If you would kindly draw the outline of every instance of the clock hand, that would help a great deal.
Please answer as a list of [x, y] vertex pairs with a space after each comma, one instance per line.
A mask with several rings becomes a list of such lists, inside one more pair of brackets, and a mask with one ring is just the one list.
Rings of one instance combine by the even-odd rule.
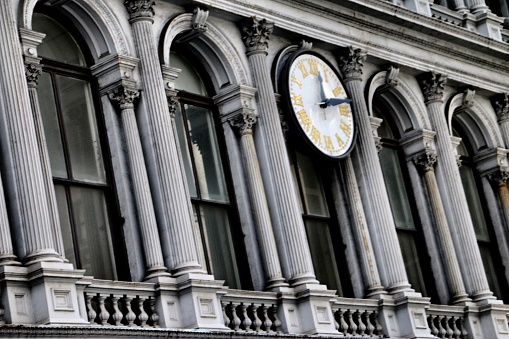
[[319, 72], [318, 77], [318, 79], [320, 83], [320, 94], [322, 102], [326, 102], [324, 101], [328, 98], [326, 98], [325, 92], [323, 84], [323, 79], [321, 75], [321, 72]]
[[329, 98], [331, 99], [326, 99], [325, 103], [326, 101], [327, 106], [334, 106], [345, 103], [349, 103], [353, 100], [352, 99], [344, 98], [346, 99], [334, 98]]

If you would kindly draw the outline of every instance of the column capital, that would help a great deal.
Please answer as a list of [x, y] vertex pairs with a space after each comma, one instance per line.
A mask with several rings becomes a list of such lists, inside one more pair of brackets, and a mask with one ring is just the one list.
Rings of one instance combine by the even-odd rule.
[[340, 70], [343, 76], [346, 81], [353, 80], [361, 80], [363, 72], [363, 63], [366, 59], [367, 55], [366, 52], [359, 48], [355, 49], [352, 45], [342, 50], [340, 54], [339, 59]]
[[509, 179], [509, 173], [507, 170], [499, 169], [487, 175], [488, 179], [493, 183], [499, 186], [507, 186], [507, 182]]
[[498, 123], [500, 124], [504, 122], [509, 121], [509, 93], [500, 93], [491, 97], [491, 102], [496, 114]]
[[153, 7], [155, 4], [155, 0], [124, 0], [124, 4], [130, 16], [130, 20], [141, 19], [147, 19], [151, 20], [155, 14]]
[[445, 86], [447, 80], [447, 76], [442, 74], [431, 71], [423, 74], [418, 77], [418, 81], [424, 96], [425, 102], [427, 104], [434, 102], [442, 102], [443, 98], [443, 94]]
[[119, 106], [122, 111], [126, 109], [134, 109], [134, 104], [140, 94], [138, 90], [124, 85], [120, 85], [115, 88], [110, 92], [109, 91], [108, 96], [112, 102]]
[[168, 106], [171, 119], [174, 120], [176, 116], [177, 109], [179, 104], [179, 99], [177, 96], [173, 95], [167, 95]]
[[258, 115], [254, 111], [250, 110], [244, 109], [228, 120], [231, 126], [236, 129], [241, 136], [245, 134], [252, 133], [252, 127], [257, 123], [258, 119]]
[[433, 152], [425, 152], [418, 155], [413, 158], [413, 162], [425, 172], [432, 171], [434, 171], [434, 166], [437, 160], [437, 155]]
[[42, 65], [38, 63], [30, 62], [26, 63], [25, 64], [25, 71], [27, 82], [29, 88], [37, 88], [39, 76], [42, 74]]
[[265, 19], [258, 19], [255, 17], [251, 17], [244, 25], [242, 29], [242, 39], [246, 47], [246, 53], [249, 54], [262, 53], [267, 54], [268, 42], [273, 31], [274, 27], [274, 23], [270, 22]]

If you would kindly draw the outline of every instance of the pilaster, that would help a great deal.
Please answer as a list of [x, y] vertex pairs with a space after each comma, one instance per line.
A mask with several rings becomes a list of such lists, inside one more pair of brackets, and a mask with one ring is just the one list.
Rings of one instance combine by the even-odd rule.
[[162, 75], [152, 27], [155, 1], [151, 0], [126, 0], [124, 3], [130, 15], [130, 21], [137, 50], [140, 60], [140, 70], [144, 91], [144, 101], [147, 112], [148, 127], [154, 148], [155, 166], [158, 188], [160, 202], [163, 207], [159, 213], [164, 221], [166, 239], [171, 255], [166, 258], [168, 266], [175, 275], [194, 272], [199, 273], [204, 273], [199, 262], [198, 246], [201, 246], [194, 237], [193, 224], [193, 217], [191, 213], [190, 202], [186, 195], [187, 187], [179, 160], [175, 141], [174, 130], [169, 113]]
[[436, 140], [437, 155], [441, 158], [437, 166], [437, 174], [440, 193], [443, 202], [447, 204], [447, 208], [452, 212], [447, 215], [449, 225], [457, 255], [462, 263], [460, 267], [466, 284], [466, 288], [473, 301], [482, 302], [494, 299], [493, 294], [489, 289], [478, 246], [464, 191], [462, 185], [452, 143], [447, 120], [443, 110], [443, 93], [447, 77], [441, 74], [431, 72], [420, 76], [419, 81], [424, 97], [431, 123], [437, 135]]
[[382, 283], [390, 294], [402, 292], [413, 292], [408, 281], [391, 211], [378, 156], [378, 152], [373, 137], [371, 122], [369, 118], [361, 84], [363, 63], [367, 55], [362, 50], [349, 47], [339, 57], [341, 71], [346, 83], [346, 87], [352, 98], [352, 104], [358, 131], [357, 138], [357, 144], [352, 154], [352, 158], [355, 168], [362, 169], [362, 174], [359, 180], [364, 188], [363, 193], [365, 199], [364, 207], [369, 211], [365, 213], [372, 219], [368, 223], [371, 236], [375, 245], [374, 249], [378, 266], [381, 271]]
[[291, 174], [291, 170], [282, 131], [277, 107], [271, 82], [270, 73], [266, 61], [268, 41], [273, 29], [273, 24], [263, 19], [252, 18], [244, 25], [242, 37], [246, 47], [246, 53], [251, 66], [254, 83], [258, 91], [259, 123], [258, 130], [266, 141], [267, 163], [265, 176], [270, 177], [269, 181], [274, 188], [276, 205], [271, 209], [273, 225], [280, 230], [283, 240], [280, 246], [284, 246], [289, 275], [287, 279], [292, 286], [303, 284], [317, 284], [312, 263], [304, 225], [299, 207], [299, 203]]
[[257, 89], [250, 88], [241, 85], [232, 89], [229, 89], [219, 94], [214, 98], [220, 109], [223, 120], [227, 120], [237, 132], [240, 138], [241, 151], [245, 169], [247, 176], [247, 182], [255, 221], [256, 233], [263, 258], [264, 268], [267, 278], [265, 289], [271, 289], [277, 287], [288, 286], [283, 277], [270, 217], [269, 209], [265, 193], [259, 164], [253, 137], [253, 127], [257, 122], [258, 116], [249, 104], [254, 98]]

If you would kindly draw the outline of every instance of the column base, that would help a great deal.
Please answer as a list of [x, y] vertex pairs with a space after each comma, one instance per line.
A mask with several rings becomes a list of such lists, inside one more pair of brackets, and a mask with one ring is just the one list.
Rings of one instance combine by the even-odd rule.
[[60, 256], [55, 250], [51, 249], [46, 249], [34, 252], [33, 252], [27, 255], [24, 259], [24, 265], [26, 266], [30, 266], [37, 263], [44, 262], [54, 262], [61, 263], [64, 261], [63, 260]]
[[275, 288], [282, 287], [288, 287], [289, 285], [289, 284], [285, 282], [284, 278], [280, 277], [278, 278], [274, 278], [270, 280], [267, 281], [267, 286], [266, 284], [265, 290], [271, 290]]

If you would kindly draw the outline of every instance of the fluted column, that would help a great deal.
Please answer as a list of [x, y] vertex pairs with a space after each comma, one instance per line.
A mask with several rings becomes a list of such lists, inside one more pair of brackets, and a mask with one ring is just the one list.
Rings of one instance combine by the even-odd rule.
[[492, 183], [495, 189], [500, 205], [502, 209], [502, 213], [505, 220], [505, 224], [509, 226], [509, 192], [507, 182], [509, 178], [509, 172], [500, 170], [493, 173], [489, 175], [489, 179]]
[[38, 79], [42, 72], [42, 67], [36, 58], [29, 58], [25, 57], [25, 68], [29, 94], [36, 134], [37, 141], [40, 155], [43, 174], [43, 178], [46, 194], [46, 200], [48, 204], [50, 221], [53, 228], [53, 232], [55, 244], [55, 248], [61, 257], [65, 258], [65, 253], [56, 198], [52, 177], [50, 161], [47, 147], [45, 135], [37, 92]]
[[439, 187], [442, 200], [447, 202], [451, 212], [448, 224], [451, 229], [450, 232], [454, 234], [453, 242], [462, 263], [461, 268], [468, 292], [474, 301], [479, 301], [494, 298], [488, 284], [469, 211], [459, 172], [446, 118], [442, 108], [443, 100], [443, 92], [446, 80], [445, 76], [432, 72], [422, 75], [419, 80], [432, 126], [436, 132], [437, 154], [441, 159], [437, 166], [437, 174], [442, 180]]
[[346, 184], [345, 190], [351, 205], [352, 224], [353, 234], [356, 242], [357, 252], [360, 258], [361, 268], [366, 284], [366, 298], [373, 297], [380, 294], [386, 294], [382, 287], [371, 239], [366, 219], [355, 173], [355, 169], [350, 156], [344, 160], [343, 173]]
[[471, 301], [466, 292], [457, 256], [454, 250], [454, 244], [450, 232], [446, 216], [435, 175], [434, 166], [437, 159], [435, 154], [431, 153], [425, 153], [418, 156], [413, 159], [415, 164], [420, 167], [424, 175], [424, 179], [428, 194], [431, 212], [433, 216], [437, 237], [440, 247], [448, 283], [452, 296], [452, 303], [454, 304]]
[[340, 66], [348, 93], [351, 94], [353, 110], [358, 131], [356, 145], [352, 157], [357, 168], [362, 168], [364, 175], [362, 179], [365, 184], [365, 194], [370, 196], [363, 202], [370, 208], [372, 221], [369, 225], [372, 237], [377, 244], [375, 251], [379, 268], [383, 269], [382, 281], [388, 293], [396, 293], [404, 291], [413, 291], [410, 287], [405, 268], [386, 189], [375, 143], [373, 137], [371, 125], [361, 83], [363, 62], [367, 55], [359, 49], [354, 49], [350, 47], [340, 57]]
[[490, 12], [489, 8], [486, 4], [485, 0], [465, 0], [465, 2], [469, 10], [474, 14], [476, 14], [486, 12]]
[[247, 176], [247, 182], [254, 216], [257, 235], [262, 253], [265, 271], [267, 275], [266, 289], [284, 286], [289, 286], [285, 282], [283, 277], [278, 254], [267, 202], [265, 194], [260, 170], [253, 138], [253, 126], [257, 121], [258, 117], [252, 112], [243, 112], [230, 120], [231, 125], [238, 130], [240, 136], [241, 146], [241, 150], [244, 162], [244, 166]]
[[266, 140], [268, 168], [270, 172], [271, 183], [274, 188], [277, 211], [278, 221], [273, 223], [280, 227], [284, 240], [289, 273], [288, 281], [294, 286], [308, 283], [313, 284], [317, 283], [314, 272], [309, 246], [296, 192], [293, 181], [290, 166], [280, 122], [269, 70], [267, 63], [267, 57], [268, 41], [274, 25], [263, 19], [252, 18], [243, 28], [243, 38], [246, 48], [246, 53], [251, 67], [254, 83], [258, 90], [258, 104], [260, 115], [259, 130]]
[[10, 183], [12, 194], [16, 196], [15, 204], [21, 225], [25, 251], [24, 261], [29, 264], [39, 261], [62, 261], [55, 249], [54, 229], [50, 218], [41, 162], [28, 91], [18, 34], [13, 9], [14, 0], [0, 1], [0, 42], [0, 86], [3, 92], [2, 104], [9, 144], [9, 151], [15, 181]]
[[139, 96], [139, 92], [131, 88], [125, 87], [121, 85], [109, 94], [110, 99], [119, 106], [127, 150], [133, 187], [135, 198], [139, 223], [147, 266], [147, 270], [145, 279], [161, 276], [169, 276], [164, 263], [153, 203], [148, 182], [148, 177], [135, 115], [134, 106], [134, 102]]
[[156, 170], [160, 187], [161, 196], [169, 237], [169, 245], [171, 251], [170, 266], [172, 272], [176, 275], [193, 272], [203, 273], [199, 260], [197, 246], [200, 246], [194, 236], [193, 227], [193, 217], [189, 206], [190, 202], [186, 197], [187, 184], [185, 182], [181, 167], [178, 161], [178, 155], [164, 88], [164, 84], [152, 28], [155, 0], [126, 0], [124, 3], [130, 15], [130, 21], [135, 42], [140, 61], [140, 71], [144, 89], [144, 101], [148, 112], [147, 117], [150, 132], [153, 142]]
[[494, 96], [491, 99], [493, 107], [497, 116], [497, 120], [499, 124], [504, 142], [506, 148], [509, 148], [509, 93], [502, 93]]

